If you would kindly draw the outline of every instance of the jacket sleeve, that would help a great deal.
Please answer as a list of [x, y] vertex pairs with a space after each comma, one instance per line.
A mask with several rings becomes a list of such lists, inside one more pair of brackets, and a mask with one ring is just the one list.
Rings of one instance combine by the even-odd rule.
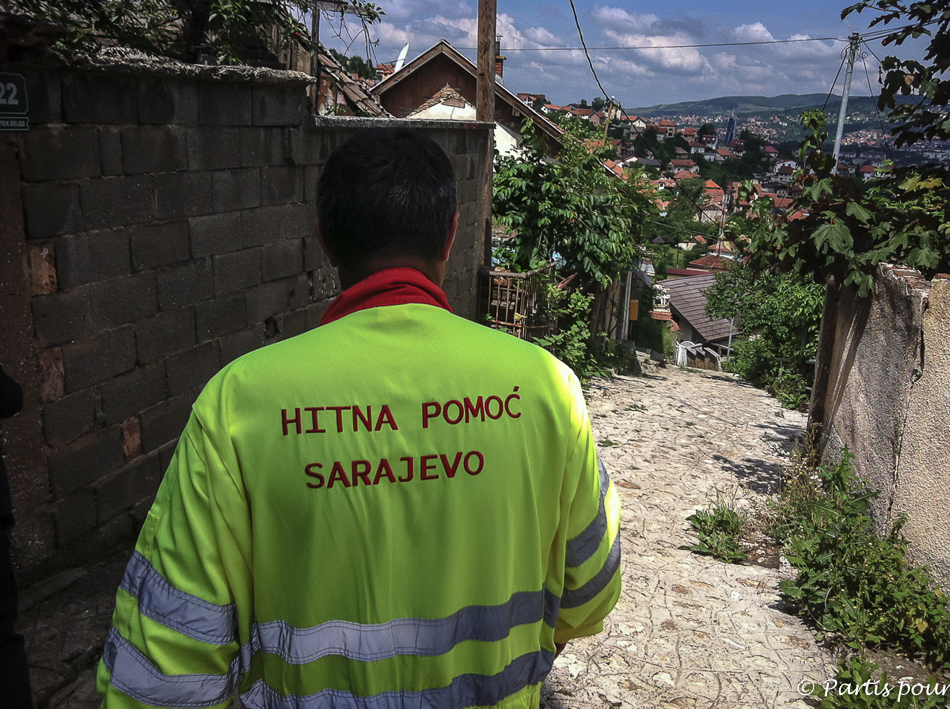
[[572, 417], [576, 437], [568, 458], [568, 468], [578, 471], [578, 483], [569, 502], [565, 580], [555, 632], [555, 642], [562, 643], [574, 638], [596, 634], [603, 629], [603, 620], [616, 604], [621, 590], [619, 521], [621, 509], [619, 497], [606, 469], [598, 458], [589, 419], [580, 386], [575, 379], [573, 389]]
[[184, 431], [143, 528], [117, 594], [113, 623], [98, 671], [97, 688], [104, 698], [102, 708], [157, 706], [166, 707], [208, 707], [227, 706], [250, 657], [251, 558], [249, 509], [232, 454], [218, 451], [194, 412]]

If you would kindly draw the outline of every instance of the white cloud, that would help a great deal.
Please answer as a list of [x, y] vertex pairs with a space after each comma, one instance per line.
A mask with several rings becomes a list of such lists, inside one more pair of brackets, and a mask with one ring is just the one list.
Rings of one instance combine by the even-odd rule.
[[743, 24], [733, 29], [731, 33], [733, 38], [737, 41], [743, 42], [762, 41], [774, 41], [775, 37], [771, 33], [760, 21], [752, 24]]
[[592, 13], [593, 18], [600, 23], [613, 26], [618, 25], [624, 30], [636, 33], [646, 33], [655, 27], [659, 22], [659, 17], [653, 14], [633, 15], [621, 8], [597, 6]]

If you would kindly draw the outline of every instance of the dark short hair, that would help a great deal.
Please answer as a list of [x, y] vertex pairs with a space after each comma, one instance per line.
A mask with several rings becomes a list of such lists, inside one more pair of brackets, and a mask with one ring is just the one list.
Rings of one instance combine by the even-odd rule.
[[435, 262], [441, 254], [457, 205], [457, 191], [454, 170], [444, 151], [429, 137], [415, 130], [402, 127], [361, 129], [332, 152], [319, 179], [316, 202], [318, 221], [325, 240], [344, 268], [353, 268], [368, 257], [378, 255], [413, 255]]

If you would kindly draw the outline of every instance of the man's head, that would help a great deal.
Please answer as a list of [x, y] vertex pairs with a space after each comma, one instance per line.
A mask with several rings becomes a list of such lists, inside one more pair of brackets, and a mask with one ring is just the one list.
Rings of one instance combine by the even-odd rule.
[[319, 181], [316, 204], [319, 234], [332, 260], [344, 273], [359, 277], [392, 265], [429, 264], [440, 273], [455, 233], [457, 198], [455, 175], [448, 157], [432, 139], [408, 127], [361, 129], [337, 148], [328, 159]]

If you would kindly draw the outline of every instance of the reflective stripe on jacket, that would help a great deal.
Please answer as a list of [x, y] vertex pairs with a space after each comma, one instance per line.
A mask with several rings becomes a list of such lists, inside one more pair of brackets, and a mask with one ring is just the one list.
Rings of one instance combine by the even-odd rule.
[[598, 632], [620, 593], [619, 500], [597, 456], [582, 395], [573, 372], [541, 349], [428, 305], [412, 304], [362, 310], [300, 336], [250, 353], [221, 370], [199, 397], [144, 526], [120, 588], [98, 680], [107, 707], [224, 707], [235, 690], [248, 708], [538, 707], [540, 684], [551, 668], [555, 643]]

